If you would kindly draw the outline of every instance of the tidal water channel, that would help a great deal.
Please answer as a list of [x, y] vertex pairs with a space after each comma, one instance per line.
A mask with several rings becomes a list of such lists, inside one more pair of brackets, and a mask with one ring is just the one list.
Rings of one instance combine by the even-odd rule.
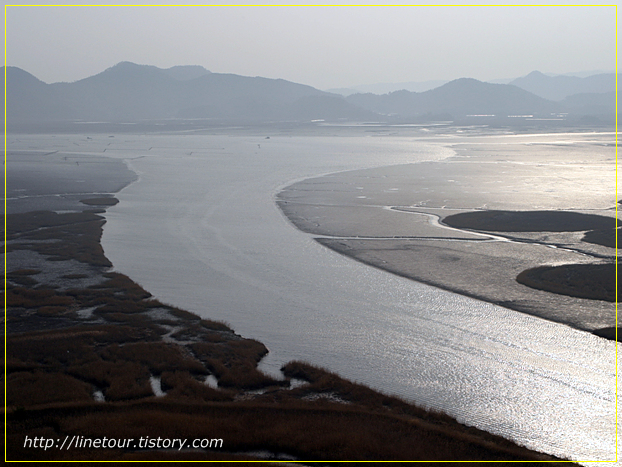
[[[212, 135], [161, 135], [69, 136], [27, 136], [9, 141], [9, 149], [32, 148], [117, 157], [126, 161], [139, 178], [116, 195], [121, 203], [107, 210], [102, 244], [115, 269], [131, 277], [159, 299], [209, 319], [227, 321], [237, 333], [263, 342], [271, 351], [261, 364], [263, 370], [277, 375], [282, 364], [295, 358], [319, 365], [358, 382], [429, 408], [445, 411], [465, 423], [512, 439], [533, 449], [579, 461], [614, 461], [616, 445], [616, 344], [586, 332], [421, 284], [362, 264], [327, 249], [314, 240], [314, 236], [294, 228], [275, 203], [278, 193], [294, 182], [331, 173], [404, 164], [436, 163], [441, 171], [455, 160], [467, 161], [474, 152], [495, 146], [526, 155], [520, 173], [533, 174], [533, 185], [490, 202], [508, 209], [533, 209], [542, 186], [559, 191], [568, 190], [573, 208], [606, 209], [616, 200], [613, 194], [615, 161], [611, 162], [613, 134], [503, 135], [422, 135], [418, 132], [370, 136], [361, 132], [297, 136], [256, 132], [252, 134]], [[594, 183], [590, 192], [560, 179], [546, 183], [549, 154], [567, 174], [583, 171], [576, 178], [598, 176], [606, 182]], [[586, 155], [582, 168], [563, 157], [563, 148]], [[459, 186], [467, 202], [480, 185], [474, 170], [471, 187]], [[356, 186], [366, 183], [357, 178]]]

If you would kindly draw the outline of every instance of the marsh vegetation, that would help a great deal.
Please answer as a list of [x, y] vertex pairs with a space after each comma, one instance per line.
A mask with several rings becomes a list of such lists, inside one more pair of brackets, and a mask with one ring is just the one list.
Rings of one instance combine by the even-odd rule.
[[[552, 460], [549, 456], [534, 453], [502, 438], [460, 424], [446, 415], [430, 412], [343, 379], [327, 371], [296, 361], [283, 367], [284, 379], [276, 379], [257, 370], [257, 363], [268, 351], [262, 343], [236, 335], [226, 324], [203, 319], [157, 300], [126, 276], [112, 272], [99, 244], [103, 222], [99, 212], [67, 213], [33, 212], [8, 216], [8, 251], [32, 251], [45, 258], [40, 269], [19, 266], [8, 271], [6, 296], [8, 308], [7, 363], [7, 453], [11, 460], [120, 460], [255, 460], [259, 450], [270, 458], [286, 453], [289, 459], [333, 461], [354, 460]], [[63, 437], [68, 436], [129, 438], [151, 437], [224, 438], [223, 449], [182, 452], [124, 449], [39, 450], [24, 448], [25, 436]], [[65, 262], [69, 267], [73, 262], [88, 266], [88, 272], [64, 269], [60, 279], [44, 269], [46, 262]], [[158, 376], [164, 396], [156, 397], [149, 379]], [[205, 384], [207, 374], [217, 378], [218, 389]], [[91, 285], [76, 288], [72, 283], [87, 280]], [[290, 378], [305, 382], [290, 388]]]

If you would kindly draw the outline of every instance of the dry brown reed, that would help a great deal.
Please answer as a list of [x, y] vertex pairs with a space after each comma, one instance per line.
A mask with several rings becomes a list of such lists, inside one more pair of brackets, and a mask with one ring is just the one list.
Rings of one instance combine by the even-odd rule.
[[[303, 460], [413, 460], [538, 460], [544, 457], [501, 439], [461, 425], [447, 416], [431, 413], [298, 361], [283, 368], [286, 375], [307, 380], [309, 384], [291, 391], [284, 388], [289, 382], [276, 380], [257, 370], [257, 363], [268, 351], [262, 343], [235, 335], [226, 323], [203, 320], [189, 312], [160, 303], [126, 276], [104, 271], [110, 265], [99, 244], [103, 219], [94, 212], [63, 214], [38, 212], [10, 217], [8, 236], [23, 241], [10, 247], [33, 250], [53, 260], [75, 259], [99, 268], [100, 284], [94, 287], [61, 291], [26, 281], [10, 285], [6, 292], [13, 319], [20, 320], [27, 330], [7, 335], [7, 452], [9, 460], [106, 461], [148, 460], [241, 460], [257, 458], [243, 453], [260, 450], [291, 455]], [[181, 452], [101, 449], [47, 450], [24, 448], [24, 437], [43, 436], [56, 439], [75, 435], [92, 437], [138, 438], [142, 436], [186, 438], [223, 438], [224, 450]], [[95, 321], [66, 320], [64, 328], [50, 330], [39, 328], [29, 316], [37, 313], [51, 317], [94, 306]], [[148, 378], [159, 374], [166, 396], [155, 399]], [[219, 378], [219, 389], [210, 388], [197, 379], [209, 371]], [[334, 394], [349, 404], [336, 403], [325, 399], [307, 400], [310, 395]], [[102, 390], [107, 402], [98, 404], [92, 400], [94, 390]], [[149, 313], [156, 308], [173, 318], [154, 319]], [[12, 271], [12, 279], [34, 275], [35, 271]], [[180, 329], [167, 336], [173, 342], [163, 343], [162, 337], [172, 325]], [[31, 242], [27, 240], [57, 240], [50, 243]], [[254, 394], [246, 390], [264, 388]]]

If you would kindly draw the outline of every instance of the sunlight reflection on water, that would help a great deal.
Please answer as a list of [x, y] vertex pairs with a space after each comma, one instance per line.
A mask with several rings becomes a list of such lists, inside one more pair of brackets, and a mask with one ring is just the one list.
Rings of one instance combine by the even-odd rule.
[[[273, 374], [288, 360], [300, 359], [329, 368], [343, 376], [431, 408], [446, 411], [465, 423], [509, 437], [536, 450], [584, 461], [613, 459], [615, 450], [615, 344], [571, 328], [420, 284], [360, 264], [320, 246], [312, 237], [292, 227], [273, 202], [276, 192], [295, 181], [332, 172], [443, 159], [456, 153], [440, 145], [409, 138], [330, 137], [224, 136], [160, 136], [115, 138], [115, 157], [133, 158], [131, 165], [141, 178], [118, 194], [121, 203], [108, 210], [102, 243], [117, 271], [128, 274], [156, 297], [205, 317], [229, 322], [239, 334], [260, 340], [271, 350], [260, 366]], [[548, 142], [568, 143], [568, 137], [553, 135]]]

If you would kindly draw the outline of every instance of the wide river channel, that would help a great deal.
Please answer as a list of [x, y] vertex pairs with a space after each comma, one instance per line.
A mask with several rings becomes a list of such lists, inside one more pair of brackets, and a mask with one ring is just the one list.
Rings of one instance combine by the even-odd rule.
[[[102, 244], [115, 269], [130, 276], [159, 299], [207, 318], [227, 321], [237, 333], [263, 342], [271, 351], [261, 364], [263, 371], [277, 374], [282, 364], [295, 358], [319, 365], [346, 377], [429, 408], [445, 411], [465, 423], [504, 436], [537, 450], [579, 461], [614, 461], [616, 453], [616, 344], [581, 331], [411, 281], [351, 260], [319, 245], [311, 235], [297, 230], [283, 215], [275, 203], [275, 194], [295, 181], [341, 171], [427, 161], [441, 161], [456, 155], [450, 147], [465, 138], [457, 136], [420, 137], [416, 135], [370, 136], [362, 133], [339, 136], [293, 136], [282, 134], [194, 135], [100, 136], [72, 148], [69, 136], [65, 150], [124, 158], [140, 178], [117, 194], [120, 203], [107, 211]], [[534, 141], [586, 145], [591, 136], [566, 134], [534, 137]], [[530, 137], [490, 136], [497, 143], [528, 147]], [[479, 142], [487, 145], [486, 137], [477, 136]], [[532, 208], [526, 198], [524, 209]]]

